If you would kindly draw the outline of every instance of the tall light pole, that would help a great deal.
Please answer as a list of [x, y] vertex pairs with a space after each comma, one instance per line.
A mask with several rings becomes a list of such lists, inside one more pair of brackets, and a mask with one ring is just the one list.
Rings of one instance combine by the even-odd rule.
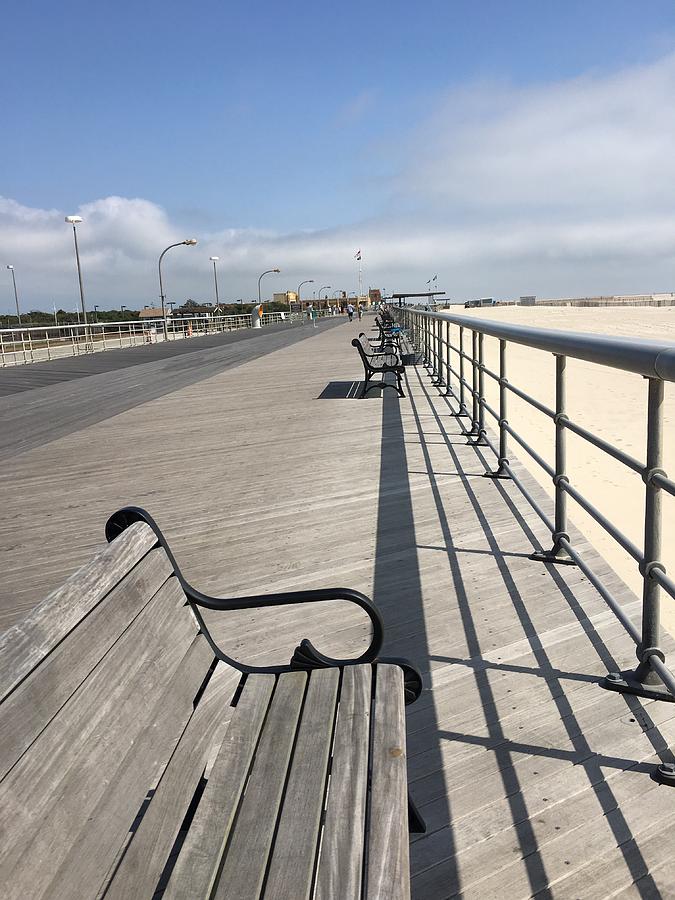
[[318, 294], [318, 309], [320, 312], [321, 306], [321, 292], [324, 290], [329, 290], [332, 286], [328, 285], [320, 288]]
[[97, 314], [99, 309], [99, 306], [98, 305], [94, 305], [93, 310], [94, 308], [94, 314], [95, 322], [98, 322], [98, 318]]
[[[308, 283], [314, 283], [314, 279], [309, 279], [302, 282], [298, 285], [297, 294], [297, 299], [300, 306], [300, 312], [302, 313], [301, 299], [300, 290], [302, 286]], [[289, 303], [289, 312], [290, 310], [290, 301]]]
[[258, 282], [258, 296], [259, 306], [261, 303], [261, 282], [263, 277], [268, 274], [273, 273], [280, 273], [280, 268], [275, 268], [270, 270], [267, 270], [260, 275]]
[[18, 324], [21, 325], [21, 318], [20, 314], [18, 296], [15, 276], [14, 267], [13, 265], [7, 265], [6, 268], [11, 271], [15, 300], [17, 316], [18, 320]]
[[85, 328], [85, 341], [89, 342], [89, 336], [87, 326], [87, 316], [85, 304], [83, 284], [77, 234], [77, 225], [83, 222], [82, 217], [73, 215], [65, 216], [65, 222], [72, 225], [73, 231], [76, 259], [78, 274], [79, 285], [81, 306], [83, 321]]
[[218, 285], [216, 264], [219, 259], [219, 256], [213, 256], [209, 258], [213, 263], [214, 278], [215, 292], [215, 296], [216, 308], [220, 307], [219, 306], [219, 298]]
[[164, 340], [168, 341], [168, 331], [166, 313], [165, 297], [162, 278], [162, 260], [165, 254], [172, 248], [183, 245], [189, 246], [193, 246], [197, 244], [197, 240], [190, 238], [170, 245], [162, 251], [159, 257], [158, 266], [160, 293], [162, 313]]

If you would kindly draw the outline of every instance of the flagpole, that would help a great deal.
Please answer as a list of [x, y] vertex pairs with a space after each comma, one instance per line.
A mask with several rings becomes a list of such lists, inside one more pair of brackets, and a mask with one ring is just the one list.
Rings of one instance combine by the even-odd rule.
[[362, 270], [361, 251], [359, 251], [359, 302], [360, 304], [362, 293]]

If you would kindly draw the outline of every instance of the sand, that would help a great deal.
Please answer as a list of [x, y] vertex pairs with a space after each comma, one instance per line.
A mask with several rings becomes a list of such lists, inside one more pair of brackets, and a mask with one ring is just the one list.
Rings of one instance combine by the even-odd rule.
[[[568, 386], [567, 410], [569, 417], [643, 462], [645, 458], [647, 382], [643, 377], [569, 358], [567, 366]], [[530, 326], [610, 335], [675, 341], [675, 307], [577, 308], [551, 307], [499, 307], [494, 309], [460, 310], [462, 315]], [[568, 474], [573, 485], [641, 548], [644, 536], [644, 486], [639, 476], [568, 431]], [[549, 407], [554, 407], [555, 364], [553, 355], [510, 343], [507, 349], [508, 379]], [[642, 591], [641, 580], [635, 561], [569, 497], [568, 515], [639, 597]], [[508, 421], [551, 465], [554, 460], [554, 427], [552, 421], [510, 393]], [[664, 467], [671, 478], [675, 477], [675, 384], [665, 384]], [[675, 573], [675, 498], [664, 494], [663, 561], [672, 577]], [[552, 481], [515, 441], [510, 442], [509, 455], [518, 457], [553, 497]], [[675, 601], [662, 592], [662, 622], [675, 637]], [[486, 364], [494, 371], [498, 371], [498, 341], [485, 337]], [[487, 377], [487, 402], [498, 409], [497, 385]]]

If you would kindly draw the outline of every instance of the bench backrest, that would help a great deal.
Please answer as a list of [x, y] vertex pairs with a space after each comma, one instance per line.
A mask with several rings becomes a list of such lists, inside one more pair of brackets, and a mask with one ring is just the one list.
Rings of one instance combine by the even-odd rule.
[[[134, 822], [163, 773], [215, 668], [214, 654], [199, 631], [169, 561], [150, 526], [139, 522], [129, 527], [29, 615], [0, 638], [0, 801], [4, 831], [0, 836], [0, 880], [8, 897], [74, 897], [83, 893], [93, 896], [106, 885], [128, 842]], [[174, 810], [179, 824], [169, 823], [171, 846], [186, 810]], [[238, 680], [238, 672], [224, 688], [230, 698]], [[198, 758], [194, 775], [198, 782], [205, 763]]]

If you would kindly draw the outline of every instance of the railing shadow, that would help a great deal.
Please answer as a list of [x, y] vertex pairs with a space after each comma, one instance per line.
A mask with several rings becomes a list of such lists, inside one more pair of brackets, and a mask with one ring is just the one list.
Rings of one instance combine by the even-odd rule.
[[[601, 767], [648, 770], [638, 762], [594, 753], [566, 695], [564, 681], [598, 681], [604, 671], [620, 668], [610, 650], [592, 625], [566, 581], [552, 565], [548, 574], [598, 656], [598, 680], [583, 673], [565, 672], [553, 665], [471, 481], [476, 476], [467, 474], [456, 448], [457, 432], [448, 430], [448, 420], [460, 423], [460, 431], [466, 432], [459, 418], [443, 416], [437, 409], [438, 392], [418, 368], [413, 371], [413, 390], [407, 385], [414, 419], [420, 439], [422, 454], [449, 562], [453, 592], [458, 607], [469, 658], [434, 656], [427, 660], [465, 666], [473, 672], [487, 729], [487, 737], [438, 730], [438, 747], [445, 741], [482, 746], [494, 753], [532, 893], [539, 897], [553, 896], [523, 795], [523, 787], [513, 761], [514, 752], [565, 760], [584, 769], [601, 811], [609, 823], [641, 897], [660, 896], [652, 879], [644, 873], [649, 869], [636, 846], [626, 850], [626, 834], [631, 832]], [[484, 659], [475, 616], [468, 598], [458, 554], [465, 551], [454, 546], [455, 537], [424, 434], [431, 413], [436, 425], [433, 444], [437, 444], [439, 435], [446, 446], [452, 467], [460, 480], [537, 665], [532, 667], [503, 667], [506, 670], [524, 671], [544, 679], [573, 749], [561, 750], [512, 741], [505, 735], [488, 670], [501, 667]], [[622, 694], [628, 711], [632, 712], [656, 752], [665, 761], [671, 759], [657, 728], [637, 698]], [[448, 887], [445, 897], [461, 893], [456, 862], [449, 859], [455, 843], [450, 809], [447, 810], [447, 844], [443, 848], [443, 877]], [[536, 536], [500, 481], [491, 481], [506, 509], [534, 547], [540, 546]], [[474, 449], [477, 461], [487, 472], [493, 459], [488, 460], [479, 446]], [[449, 411], [455, 413], [449, 398], [444, 398]], [[431, 714], [427, 727], [438, 727]]]

